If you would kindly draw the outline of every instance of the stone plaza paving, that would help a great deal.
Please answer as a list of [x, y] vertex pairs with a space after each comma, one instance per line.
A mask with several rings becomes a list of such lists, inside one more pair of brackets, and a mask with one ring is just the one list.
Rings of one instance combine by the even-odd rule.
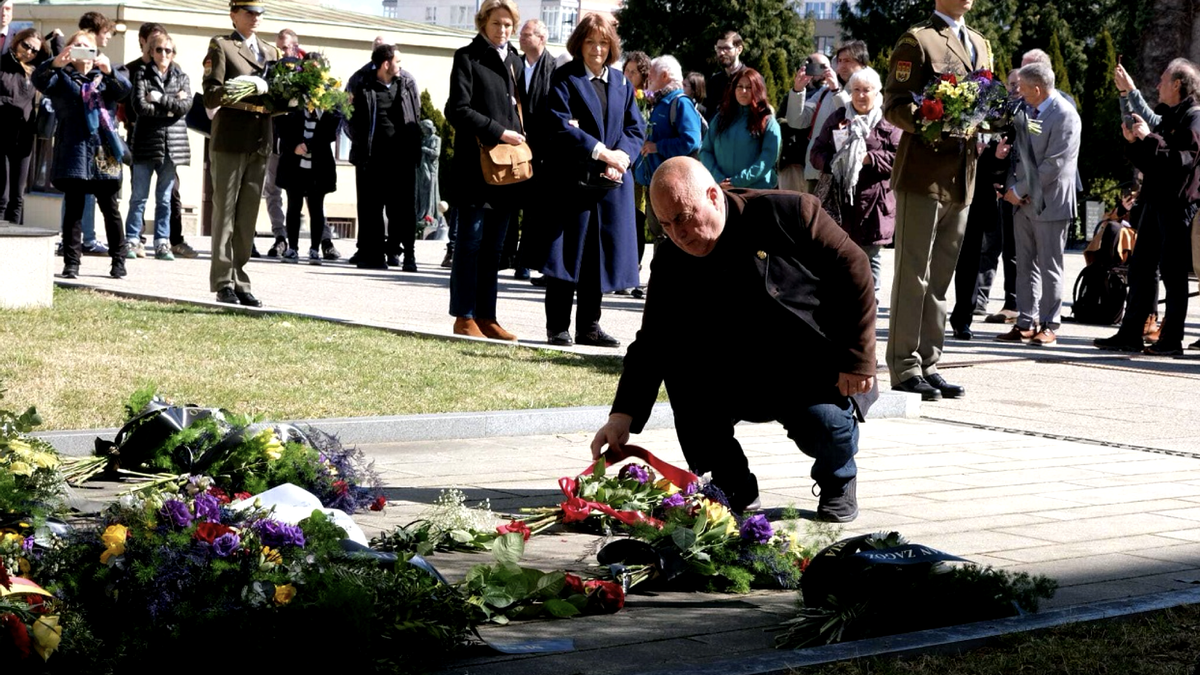
[[[1091, 340], [1114, 329], [1065, 323], [1057, 346], [1041, 349], [990, 341], [1008, 327], [978, 323], [972, 342], [948, 340], [942, 374], [969, 389], [965, 399], [911, 406], [920, 416], [874, 419], [861, 426], [859, 494], [861, 517], [844, 529], [845, 536], [896, 529], [911, 540], [1004, 569], [1053, 576], [1061, 586], [1049, 609], [1192, 588], [1200, 577], [1200, 351], [1172, 359], [1104, 353], [1090, 347]], [[696, 669], [707, 663], [770, 651], [771, 629], [794, 610], [792, 593], [757, 592], [744, 596], [667, 593], [633, 595], [617, 615], [480, 629], [489, 641], [571, 636], [577, 649], [564, 654], [506, 656], [482, 648], [445, 669], [447, 673], [617, 673]], [[592, 419], [556, 433], [360, 443], [383, 476], [390, 508], [358, 519], [369, 534], [411, 521], [445, 488], [457, 487], [500, 512], [561, 502], [556, 480], [586, 468], [591, 434], [604, 418], [601, 410]], [[439, 243], [418, 241], [420, 273], [361, 271], [340, 263], [317, 267], [254, 261], [248, 269], [267, 310], [295, 312], [406, 332], [449, 335], [447, 272], [435, 266], [442, 256]], [[740, 425], [738, 432], [762, 487], [763, 506], [774, 516], [789, 505], [810, 516], [817, 500], [810, 494], [809, 462], [776, 424]], [[206, 283], [208, 260], [130, 261], [130, 276], [122, 282], [106, 278], [107, 260], [85, 257], [81, 277], [70, 285], [187, 302], [211, 302]], [[541, 290], [502, 274], [499, 320], [531, 345], [545, 348]], [[554, 532], [531, 539], [523, 565], [584, 571], [594, 561], [595, 537]], [[624, 296], [606, 296], [603, 326], [627, 345], [640, 322], [641, 301]], [[632, 439], [666, 460], [683, 464], [673, 430], [659, 427]], [[486, 557], [439, 554], [429, 560], [452, 579]], [[1200, 308], [1194, 302], [1187, 321], [1189, 343], [1200, 334]], [[880, 363], [886, 337], [886, 285], [879, 318]], [[1083, 262], [1076, 251], [1067, 255], [1067, 278], [1073, 280]], [[701, 333], [722, 329], [697, 321]], [[204, 251], [206, 239], [191, 242]]]

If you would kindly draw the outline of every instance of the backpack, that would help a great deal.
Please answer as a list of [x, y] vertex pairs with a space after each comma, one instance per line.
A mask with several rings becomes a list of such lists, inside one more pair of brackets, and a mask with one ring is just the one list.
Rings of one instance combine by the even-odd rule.
[[[678, 96], [671, 101], [669, 108], [669, 122], [673, 130], [676, 128], [677, 110], [679, 104], [682, 99], [689, 98], [686, 96]], [[703, 115], [699, 115], [697, 110], [698, 116], [701, 122], [701, 140], [702, 142], [708, 132], [709, 127], [708, 122]], [[690, 157], [699, 159], [699, 149], [689, 154]], [[692, 103], [693, 108], [695, 111], [695, 104]]]
[[1084, 254], [1088, 263], [1078, 276], [1074, 286], [1072, 312], [1073, 318], [1080, 323], [1099, 325], [1112, 325], [1120, 323], [1123, 316], [1128, 289], [1126, 261], [1133, 246], [1136, 236], [1133, 230], [1122, 222], [1109, 220], [1100, 226]]

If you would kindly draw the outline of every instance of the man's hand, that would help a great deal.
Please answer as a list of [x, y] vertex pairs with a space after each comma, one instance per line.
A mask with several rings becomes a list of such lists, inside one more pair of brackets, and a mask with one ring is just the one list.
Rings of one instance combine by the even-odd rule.
[[105, 54], [98, 54], [95, 59], [94, 64], [103, 74], [109, 75], [112, 73], [110, 60]]
[[1148, 124], [1145, 120], [1135, 113], [1132, 117], [1133, 117], [1135, 123], [1130, 130], [1132, 134], [1136, 139], [1140, 140], [1144, 139], [1149, 135], [1150, 131]]
[[1136, 88], [1134, 82], [1122, 65], [1118, 64], [1115, 69], [1114, 74], [1114, 83], [1117, 89], [1120, 91], [1121, 95], [1125, 95]]
[[1013, 146], [1005, 140], [1003, 136], [1002, 136], [995, 149], [995, 155], [997, 159], [1003, 159], [1007, 158]]
[[852, 373], [839, 373], [838, 386], [839, 392], [844, 396], [851, 396], [868, 392], [874, 387], [874, 377], [861, 375]]
[[732, 189], [732, 184], [730, 178], [726, 178], [719, 183], [719, 185], [723, 190]]
[[512, 130], [505, 130], [500, 137], [501, 142], [512, 145], [519, 145], [525, 141], [525, 137], [521, 134]]
[[1015, 206], [1020, 206], [1025, 203], [1025, 199], [1017, 196], [1014, 189], [1010, 188], [1003, 196], [1003, 200]]
[[795, 72], [793, 83], [793, 91], [798, 93], [805, 90], [805, 88], [812, 82], [813, 77], [806, 74], [803, 66]]
[[641, 153], [643, 156], [657, 153], [657, 147], [655, 142], [647, 141], [642, 146]]
[[612, 413], [605, 424], [597, 432], [591, 444], [592, 460], [597, 460], [603, 453], [605, 446], [619, 449], [629, 440], [632, 418], [629, 414], [617, 413]]
[[302, 156], [308, 154], [308, 150], [306, 144], [307, 143], [300, 143], [295, 147], [294, 154]]

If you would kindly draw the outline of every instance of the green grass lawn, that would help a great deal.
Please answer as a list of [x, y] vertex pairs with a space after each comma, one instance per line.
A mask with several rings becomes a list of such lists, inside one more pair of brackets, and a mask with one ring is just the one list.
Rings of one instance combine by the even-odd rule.
[[1069, 625], [1049, 630], [1003, 637], [985, 647], [958, 654], [934, 654], [903, 658], [887, 657], [861, 659], [822, 666], [801, 668], [794, 671], [797, 675], [1179, 675], [1193, 675], [1200, 664], [1200, 606], [1184, 606], [1126, 619], [1115, 619]]
[[8, 390], [1, 406], [15, 410], [36, 405], [48, 430], [120, 426], [124, 402], [136, 388], [150, 383], [174, 402], [214, 406], [281, 419], [521, 409], [610, 404], [621, 368], [621, 358], [567, 354], [559, 352], [396, 335], [385, 331], [278, 315], [251, 316], [192, 306], [127, 300], [89, 291], [58, 288], [51, 308], [0, 311], [0, 385]]

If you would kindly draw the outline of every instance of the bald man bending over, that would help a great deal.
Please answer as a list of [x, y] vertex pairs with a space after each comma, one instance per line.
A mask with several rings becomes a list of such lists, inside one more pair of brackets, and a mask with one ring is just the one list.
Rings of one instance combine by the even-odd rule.
[[811, 195], [785, 191], [721, 190], [701, 164], [686, 156], [666, 160], [655, 174], [650, 189], [651, 205], [669, 239], [655, 254], [642, 326], [629, 349], [608, 422], [598, 431], [592, 443], [593, 459], [607, 446], [619, 447], [644, 428], [661, 384], [665, 384], [673, 410], [678, 439], [691, 470], [698, 474], [710, 472], [736, 512], [756, 509], [759, 487], [733, 431], [736, 421], [780, 421], [801, 451], [815, 459], [810, 475], [820, 488], [817, 519], [845, 523], [857, 518], [856, 479], [857, 424], [875, 398], [875, 298], [868, 259]]

